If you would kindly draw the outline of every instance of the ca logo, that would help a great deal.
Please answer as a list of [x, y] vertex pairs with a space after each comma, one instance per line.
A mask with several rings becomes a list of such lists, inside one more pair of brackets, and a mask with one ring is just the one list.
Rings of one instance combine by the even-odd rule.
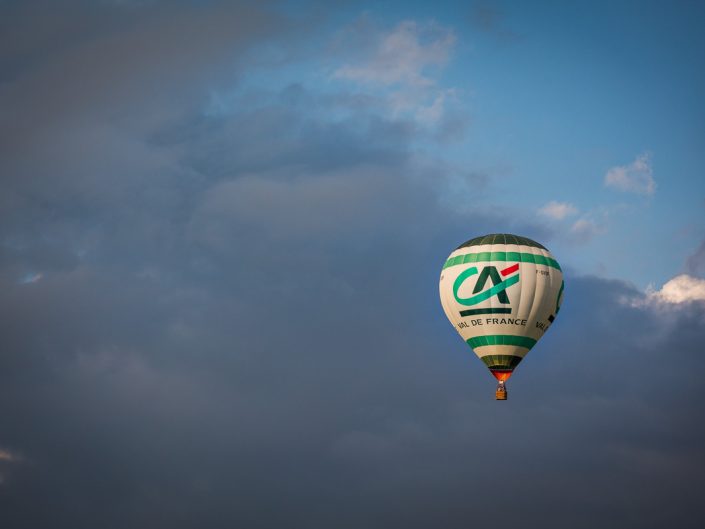
[[[519, 262], [500, 271], [494, 266], [490, 265], [484, 267], [478, 277], [471, 297], [465, 298], [458, 297], [458, 291], [466, 279], [478, 274], [477, 268], [473, 266], [461, 273], [456, 279], [453, 285], [453, 294], [456, 301], [461, 304], [467, 306], [475, 305], [484, 301], [496, 295], [500, 303], [505, 304], [511, 303], [505, 290], [518, 282], [520, 278], [520, 274], [512, 275], [519, 270]], [[492, 286], [485, 290], [488, 279], [492, 282]], [[506, 280], [501, 278], [506, 276]]]

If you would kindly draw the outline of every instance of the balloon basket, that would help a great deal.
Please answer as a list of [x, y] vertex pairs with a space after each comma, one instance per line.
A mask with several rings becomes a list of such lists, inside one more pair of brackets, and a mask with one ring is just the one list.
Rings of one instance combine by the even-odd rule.
[[507, 400], [507, 391], [505, 385], [503, 381], [500, 381], [496, 389], [495, 396], [496, 400]]

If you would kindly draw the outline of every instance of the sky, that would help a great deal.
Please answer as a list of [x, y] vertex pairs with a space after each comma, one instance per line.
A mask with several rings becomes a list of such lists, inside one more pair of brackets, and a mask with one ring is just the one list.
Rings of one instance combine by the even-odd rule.
[[[243, 527], [252, 528], [412, 528], [511, 525], [529, 528], [696, 528], [705, 525], [704, 357], [705, 315], [705, 8], [699, 2], [231, 2], [185, 1], [0, 2], [0, 523], [3, 528]], [[478, 235], [505, 232], [530, 237], [546, 245], [564, 268], [566, 286], [561, 315], [510, 380], [508, 402], [494, 401], [495, 381], [446, 321], [438, 297], [438, 276], [447, 256], [459, 244]]]

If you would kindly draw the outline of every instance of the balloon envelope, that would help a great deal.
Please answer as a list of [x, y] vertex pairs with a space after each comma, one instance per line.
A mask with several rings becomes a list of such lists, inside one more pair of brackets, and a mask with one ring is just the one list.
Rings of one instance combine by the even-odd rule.
[[439, 287], [441, 302], [446, 315], [457, 331], [500, 382], [507, 380], [521, 361], [552, 324], [559, 312], [563, 296], [563, 276], [559, 263], [544, 246], [528, 238], [507, 234], [493, 234], [469, 240], [450, 254], [442, 269]]

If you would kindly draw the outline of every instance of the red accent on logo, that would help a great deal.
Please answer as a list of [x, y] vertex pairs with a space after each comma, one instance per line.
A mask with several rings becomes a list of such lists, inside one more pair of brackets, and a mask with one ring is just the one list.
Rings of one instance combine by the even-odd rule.
[[506, 276], [515, 272], [519, 269], [519, 263], [517, 263], [505, 269], [500, 271], [500, 272], [502, 276]]

